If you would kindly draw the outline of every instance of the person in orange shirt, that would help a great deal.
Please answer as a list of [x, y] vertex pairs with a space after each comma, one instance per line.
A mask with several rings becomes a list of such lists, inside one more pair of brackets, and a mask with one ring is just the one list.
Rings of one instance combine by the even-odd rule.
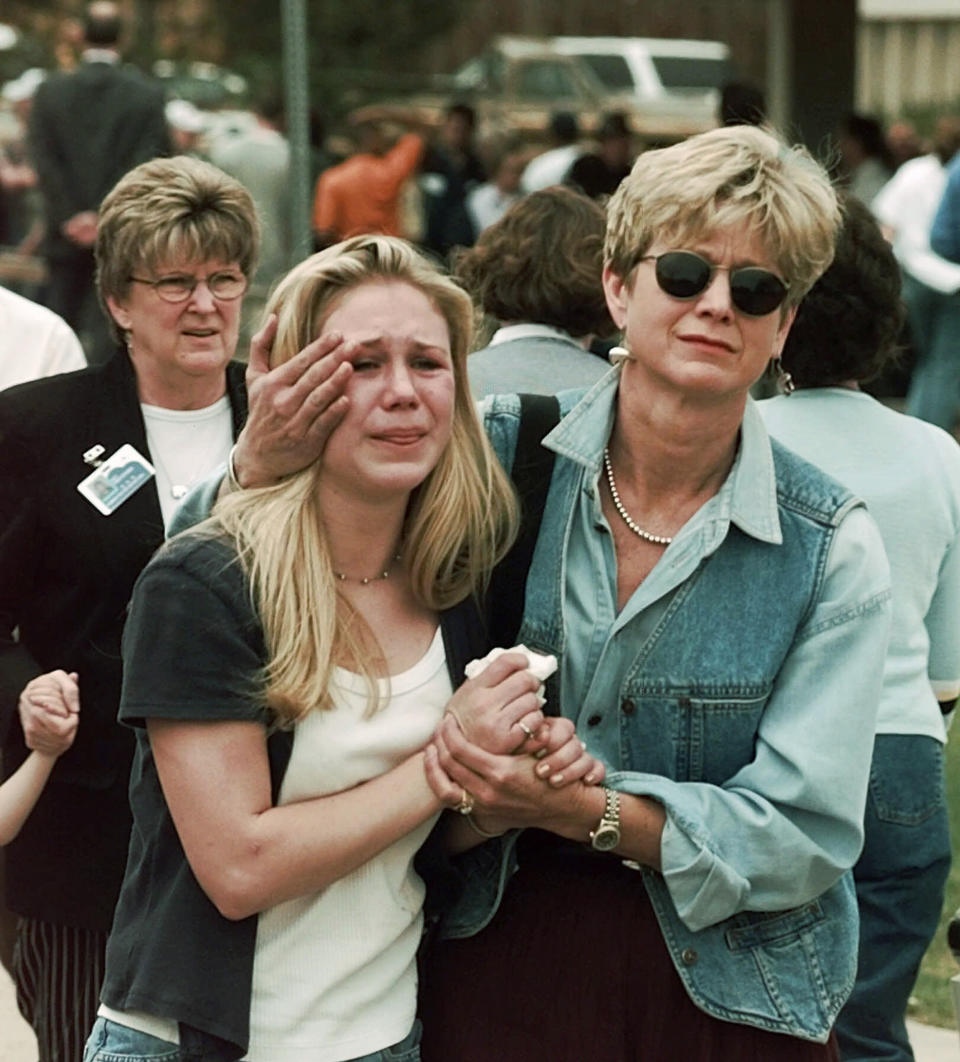
[[342, 163], [323, 172], [316, 185], [312, 218], [312, 226], [317, 246], [321, 248], [353, 235], [368, 234], [403, 235], [400, 218], [400, 204], [403, 186], [416, 172], [424, 152], [425, 140], [419, 131], [407, 131], [391, 147], [385, 127], [386, 121], [398, 121], [409, 127], [415, 124], [408, 112], [382, 107], [367, 107], [355, 113], [353, 119], [358, 149], [357, 153]]

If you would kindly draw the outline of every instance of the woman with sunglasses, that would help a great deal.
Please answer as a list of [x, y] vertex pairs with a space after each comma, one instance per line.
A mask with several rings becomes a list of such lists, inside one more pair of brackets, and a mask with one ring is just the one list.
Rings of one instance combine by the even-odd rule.
[[[474, 800], [473, 825], [451, 821], [446, 828], [464, 890], [439, 927], [442, 939], [427, 956], [422, 1007], [425, 1062], [565, 1060], [836, 1060], [832, 1024], [854, 980], [857, 950], [856, 903], [848, 870], [857, 859], [889, 615], [889, 574], [876, 527], [853, 494], [769, 439], [747, 392], [782, 348], [800, 300], [831, 260], [840, 213], [827, 177], [810, 156], [755, 128], [731, 126], [641, 156], [608, 206], [604, 277], [608, 305], [624, 339], [613, 355], [622, 368], [584, 396], [561, 396], [562, 421], [543, 442], [557, 457], [529, 575], [520, 641], [560, 660], [547, 703], [576, 722], [578, 734], [608, 767], [606, 787], [542, 791], [522, 765], [484, 749], [476, 735], [448, 720], [439, 728], [432, 779], [442, 800], [465, 789]], [[517, 432], [517, 396], [494, 396], [485, 407], [486, 428], [501, 455], [510, 459]]]
[[[611, 313], [623, 336], [619, 370], [587, 392], [560, 395], [562, 420], [543, 440], [556, 459], [526, 585], [520, 642], [560, 660], [546, 691], [549, 708], [573, 720], [590, 753], [607, 763], [606, 787], [544, 787], [536, 766], [485, 749], [480, 728], [446, 719], [426, 759], [435, 793], [447, 804], [469, 793], [472, 816], [441, 823], [451, 860], [443, 880], [451, 897], [425, 958], [421, 1008], [424, 1062], [706, 1060], [836, 1060], [832, 1026], [856, 975], [857, 913], [850, 871], [862, 846], [864, 806], [889, 620], [889, 573], [877, 528], [853, 494], [770, 439], [747, 392], [781, 349], [801, 298], [831, 261], [840, 214], [828, 177], [808, 154], [755, 127], [722, 128], [641, 156], [609, 205], [603, 280]], [[304, 423], [335, 389], [335, 362], [319, 360], [301, 378], [303, 402], [287, 426], [260, 414], [237, 452], [237, 479], [259, 485], [306, 462], [315, 443], [300, 444]], [[521, 417], [517, 396], [493, 396], [483, 406], [486, 429], [505, 465], [513, 464]], [[257, 406], [291, 385], [286, 375], [259, 380]]]
[[106, 941], [125, 866], [131, 821], [127, 794], [134, 739], [117, 721], [121, 682], [120, 642], [133, 582], [164, 538], [164, 526], [190, 485], [224, 460], [247, 413], [243, 365], [233, 361], [243, 293], [257, 261], [259, 227], [253, 202], [243, 186], [206, 162], [182, 157], [149, 161], [124, 175], [100, 206], [96, 249], [98, 290], [119, 346], [103, 365], [14, 387], [0, 395], [0, 727], [7, 776], [79, 713], [83, 720], [73, 746], [58, 759], [45, 790], [16, 840], [5, 850], [7, 907], [19, 916], [13, 972], [21, 1011], [36, 1031], [40, 1060], [79, 1059], [98, 1005]]

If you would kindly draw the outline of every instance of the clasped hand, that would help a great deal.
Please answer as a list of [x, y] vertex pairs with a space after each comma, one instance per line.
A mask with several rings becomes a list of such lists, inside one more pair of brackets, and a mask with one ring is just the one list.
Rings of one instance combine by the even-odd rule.
[[569, 719], [543, 716], [539, 682], [528, 670], [524, 654], [504, 653], [456, 691], [425, 755], [427, 779], [438, 798], [450, 807], [459, 806], [468, 792], [473, 801], [475, 818], [490, 832], [531, 825], [546, 825], [577, 803], [581, 789], [601, 783], [605, 776], [604, 764], [588, 753]]
[[80, 708], [78, 678], [77, 673], [56, 670], [37, 676], [26, 684], [19, 698], [18, 709], [26, 744], [29, 749], [50, 756], [59, 756], [71, 746], [77, 729]]

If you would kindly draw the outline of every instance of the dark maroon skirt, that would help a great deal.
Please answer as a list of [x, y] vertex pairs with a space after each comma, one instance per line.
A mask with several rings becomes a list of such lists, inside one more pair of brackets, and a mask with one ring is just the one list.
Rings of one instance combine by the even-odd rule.
[[715, 1018], [693, 1004], [673, 966], [651, 906], [636, 871], [624, 868], [617, 858], [572, 855], [532, 830], [521, 839], [521, 867], [509, 884], [500, 910], [487, 928], [473, 938], [435, 943], [424, 960], [420, 1013], [424, 1027], [421, 1062], [721, 1062], [839, 1062], [834, 1036], [822, 1045]]

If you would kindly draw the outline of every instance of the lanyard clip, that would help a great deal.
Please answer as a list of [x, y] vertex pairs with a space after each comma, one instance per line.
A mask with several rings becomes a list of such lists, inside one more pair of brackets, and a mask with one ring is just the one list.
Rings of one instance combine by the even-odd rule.
[[106, 452], [104, 446], [97, 444], [83, 453], [83, 462], [95, 468], [103, 463], [102, 455]]

